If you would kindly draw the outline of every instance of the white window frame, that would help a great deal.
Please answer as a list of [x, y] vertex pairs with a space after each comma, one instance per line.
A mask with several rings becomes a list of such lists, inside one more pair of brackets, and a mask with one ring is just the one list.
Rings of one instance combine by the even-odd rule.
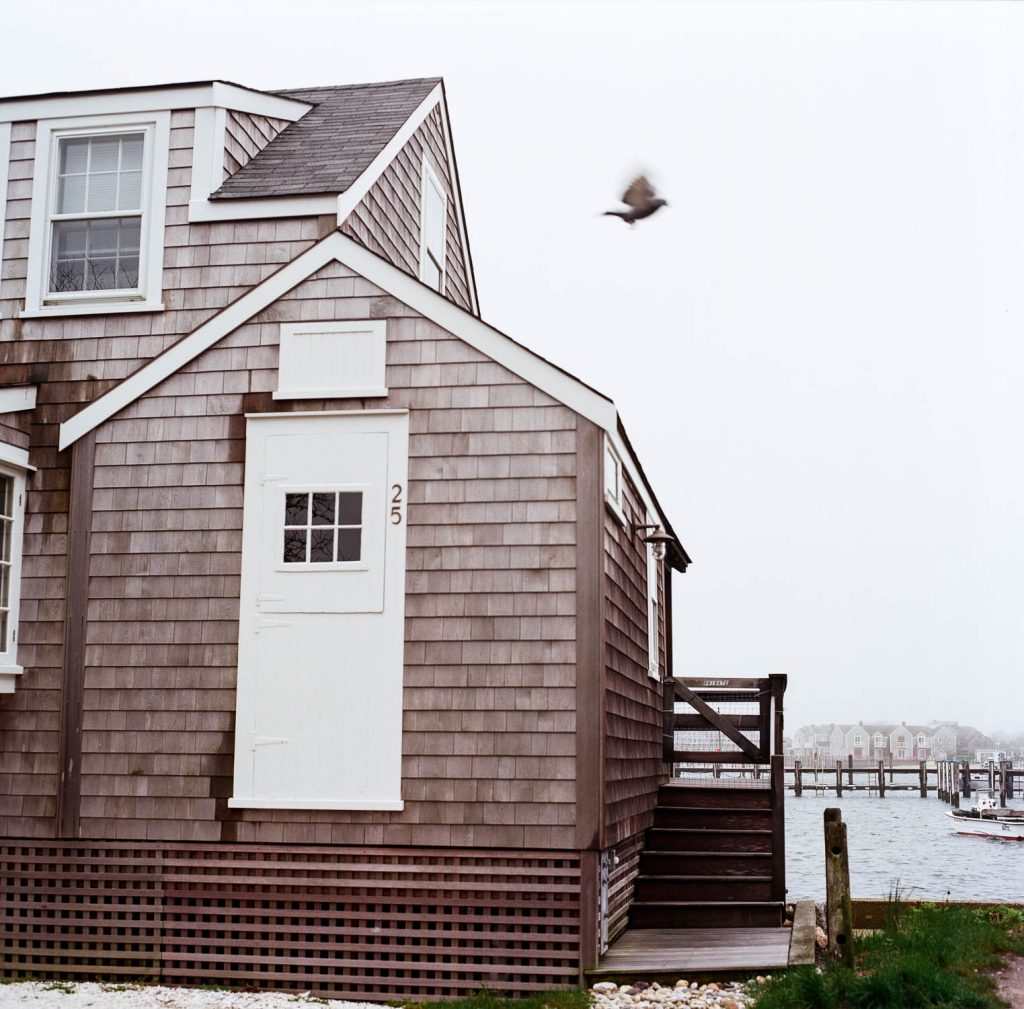
[[5, 443], [0, 443], [0, 474], [13, 479], [13, 514], [8, 607], [8, 635], [6, 641], [0, 641], [0, 694], [14, 693], [17, 680], [24, 670], [17, 660], [25, 513], [26, 481], [27, 472], [35, 468], [29, 465], [27, 451]]
[[[61, 119], [40, 120], [37, 124], [25, 304], [21, 317], [97, 314], [161, 310], [164, 233], [169, 153], [170, 113], [164, 111], [127, 115], [100, 115]], [[52, 241], [51, 217], [56, 197], [57, 146], [60, 139], [71, 136], [90, 136], [142, 131], [145, 135], [142, 189], [142, 223], [140, 241], [139, 286], [130, 292], [89, 291], [54, 294], [49, 292], [49, 269]]]
[[[604, 442], [602, 461], [603, 487], [604, 498], [606, 504], [622, 526], [626, 524], [623, 493], [623, 466], [618, 452], [610, 439], [606, 435]], [[614, 471], [614, 490], [609, 487], [609, 474]]]
[[659, 603], [658, 580], [660, 559], [658, 555], [658, 545], [645, 542], [647, 570], [648, 636], [648, 674], [652, 679], [661, 680], [659, 633]]
[[[369, 398], [386, 397], [389, 393], [386, 381], [386, 342], [387, 322], [382, 320], [330, 321], [311, 323], [282, 323], [280, 327], [279, 348], [278, 389], [271, 394], [274, 400], [302, 399]], [[373, 367], [380, 380], [376, 385], [348, 385], [328, 382], [321, 386], [282, 384], [282, 366], [291, 344], [296, 338], [309, 334], [319, 334], [336, 336], [343, 341], [346, 335], [359, 334], [369, 334], [375, 342]]]
[[[432, 168], [428, 159], [425, 155], [422, 160], [420, 214], [420, 248], [419, 279], [433, 288], [425, 278], [428, 257], [433, 259], [440, 269], [440, 285], [437, 292], [444, 294], [447, 274], [446, 266], [447, 236], [447, 218], [448, 200], [447, 195], [438, 175]], [[439, 263], [436, 256], [431, 256], [427, 243], [426, 224], [426, 197], [428, 185], [434, 188], [440, 197], [442, 217], [441, 256]]]

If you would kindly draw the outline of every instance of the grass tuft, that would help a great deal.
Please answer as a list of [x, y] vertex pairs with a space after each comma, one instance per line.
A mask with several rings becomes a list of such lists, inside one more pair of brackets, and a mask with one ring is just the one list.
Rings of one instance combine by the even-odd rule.
[[1010, 953], [1024, 954], [1024, 914], [1012, 908], [970, 909], [947, 905], [924, 904], [912, 909], [896, 900], [882, 931], [858, 940], [855, 971], [832, 963], [821, 971], [806, 966], [775, 976], [756, 992], [756, 1009], [999, 1009], [1002, 1005], [993, 993], [994, 984], [986, 973], [1001, 962], [1001, 956]]

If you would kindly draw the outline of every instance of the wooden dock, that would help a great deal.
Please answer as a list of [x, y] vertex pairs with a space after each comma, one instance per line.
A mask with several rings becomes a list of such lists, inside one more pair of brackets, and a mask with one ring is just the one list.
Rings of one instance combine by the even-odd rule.
[[789, 962], [792, 929], [788, 927], [740, 928], [629, 929], [601, 957], [597, 969], [588, 972], [589, 981], [620, 978], [669, 979], [740, 975], [763, 972], [786, 967]]

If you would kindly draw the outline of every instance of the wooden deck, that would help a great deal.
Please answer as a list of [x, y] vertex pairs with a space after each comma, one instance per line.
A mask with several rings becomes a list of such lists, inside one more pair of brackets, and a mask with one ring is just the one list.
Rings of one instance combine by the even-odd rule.
[[587, 973], [590, 979], [632, 977], [648, 979], [662, 976], [687, 977], [691, 975], [756, 973], [788, 966], [792, 930], [788, 927], [771, 928], [754, 927], [750, 928], [638, 929], [626, 931], [601, 958], [597, 968]]

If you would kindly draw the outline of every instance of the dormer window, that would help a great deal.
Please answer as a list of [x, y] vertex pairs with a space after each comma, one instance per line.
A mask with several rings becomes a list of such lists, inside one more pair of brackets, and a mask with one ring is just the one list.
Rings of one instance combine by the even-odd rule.
[[25, 315], [78, 314], [160, 309], [169, 134], [169, 112], [140, 116], [91, 116], [73, 120], [42, 120], [38, 122]]
[[55, 197], [51, 218], [51, 239], [48, 295], [80, 292], [109, 291], [132, 295], [138, 292], [142, 218], [142, 182], [146, 132], [58, 136], [55, 172]]
[[447, 200], [443, 186], [428, 161], [424, 159], [422, 168], [420, 278], [426, 284], [439, 292], [444, 291]]

